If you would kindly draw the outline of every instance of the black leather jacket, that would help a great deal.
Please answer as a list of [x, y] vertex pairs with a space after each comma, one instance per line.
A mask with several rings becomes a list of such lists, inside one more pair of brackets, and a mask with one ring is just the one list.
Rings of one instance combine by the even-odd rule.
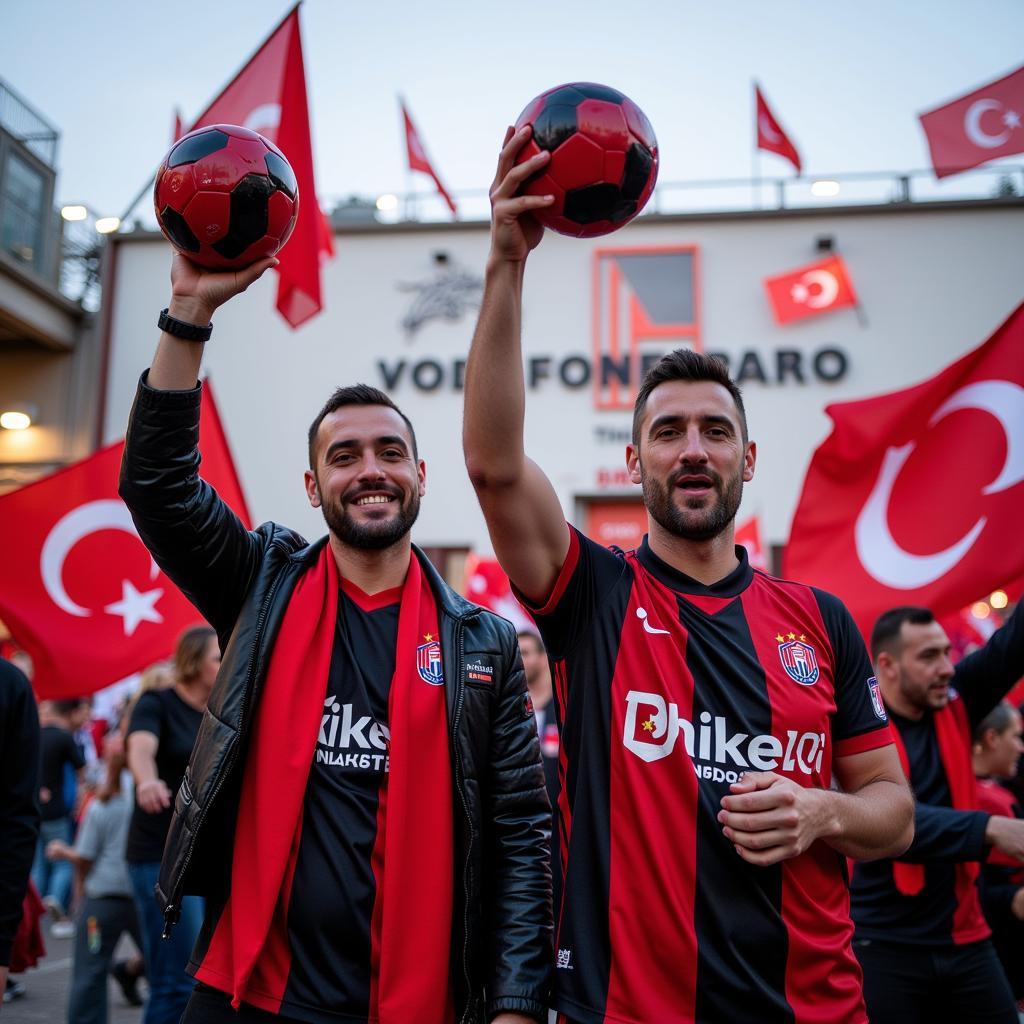
[[[311, 545], [292, 531], [270, 522], [248, 532], [210, 486], [199, 478], [198, 435], [200, 391], [162, 392], [149, 388], [143, 375], [131, 414], [119, 488], [143, 540], [159, 565], [216, 629], [223, 653], [222, 663], [175, 806], [156, 892], [169, 927], [177, 921], [182, 894], [204, 894], [212, 907], [222, 905], [228, 891], [234, 830], [247, 737], [274, 640], [292, 590], [304, 570], [315, 560], [327, 538]], [[550, 815], [533, 715], [527, 710], [525, 680], [512, 624], [469, 603], [449, 588], [420, 551], [414, 549], [436, 595], [441, 629], [454, 791], [455, 900], [450, 963], [459, 1024], [474, 1024], [506, 1011], [546, 1019], [551, 957], [549, 838]], [[493, 684], [468, 680], [466, 667], [479, 659], [494, 667]]]

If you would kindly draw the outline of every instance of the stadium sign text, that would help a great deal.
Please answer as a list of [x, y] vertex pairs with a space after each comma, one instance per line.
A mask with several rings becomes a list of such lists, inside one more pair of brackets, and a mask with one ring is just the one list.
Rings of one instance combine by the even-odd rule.
[[[745, 349], [736, 353], [710, 352], [725, 362], [738, 384], [756, 383], [781, 386], [836, 382], [846, 376], [850, 360], [843, 349], [824, 348], [809, 352], [793, 349], [779, 348], [772, 350]], [[639, 359], [602, 354], [598, 359], [580, 354], [562, 356], [530, 355], [524, 360], [526, 382], [529, 389], [536, 390], [550, 383], [573, 390], [596, 385], [602, 388], [619, 385], [635, 391], [644, 373], [664, 355], [665, 351], [645, 351]], [[391, 392], [410, 386], [422, 392], [464, 389], [465, 358], [447, 359], [427, 356], [415, 359], [377, 360], [377, 366], [383, 388]]]

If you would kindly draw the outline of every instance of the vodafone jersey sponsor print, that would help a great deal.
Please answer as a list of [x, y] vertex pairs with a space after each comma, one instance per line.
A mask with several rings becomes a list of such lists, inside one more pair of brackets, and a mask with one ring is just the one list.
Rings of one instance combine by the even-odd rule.
[[559, 822], [565, 895], [558, 922], [555, 1007], [569, 1019], [590, 1024], [691, 1024], [864, 1021], [860, 971], [850, 949], [852, 927], [842, 858], [821, 842], [799, 858], [768, 868], [749, 865], [738, 856], [717, 821], [721, 798], [745, 771], [775, 771], [804, 786], [829, 787], [834, 759], [891, 743], [887, 720], [872, 700], [872, 672], [862, 641], [841, 603], [830, 595], [752, 570], [741, 547], [739, 568], [709, 588], [661, 563], [646, 545], [626, 554], [605, 549], [573, 530], [569, 554], [550, 601], [534, 612], [552, 659], [562, 732]]

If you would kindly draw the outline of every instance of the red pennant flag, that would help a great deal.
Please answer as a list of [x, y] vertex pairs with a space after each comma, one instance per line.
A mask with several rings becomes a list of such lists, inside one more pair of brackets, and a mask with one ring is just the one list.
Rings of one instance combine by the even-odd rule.
[[531, 619], [512, 593], [510, 582], [497, 560], [492, 558], [483, 558], [470, 553], [465, 564], [466, 595], [469, 600], [500, 615], [513, 623], [517, 629], [535, 628]]
[[451, 196], [445, 188], [431, 164], [403, 100], [399, 99], [403, 117], [406, 142], [408, 163], [410, 170], [423, 172], [432, 178], [438, 191], [452, 212], [453, 216], [457, 217], [457, 207]]
[[1021, 510], [1024, 505], [1024, 304], [985, 343], [927, 381], [906, 390], [827, 407], [835, 428], [813, 455], [793, 522], [785, 559], [785, 575], [830, 589], [843, 598], [866, 635], [880, 612], [897, 605], [924, 605], [943, 617], [1024, 573], [1024, 547], [1020, 533]]
[[317, 204], [308, 109], [298, 10], [296, 5], [233, 80], [194, 123], [192, 129], [211, 124], [227, 123], [245, 126], [269, 138], [284, 152], [296, 175], [300, 196], [299, 214], [292, 236], [279, 255], [277, 309], [294, 329], [322, 309], [319, 269], [319, 254], [323, 238], [322, 215]]
[[770, 109], [758, 85], [755, 82], [756, 116], [756, 147], [776, 154], [791, 162], [799, 176], [801, 170], [801, 160], [796, 148]]
[[759, 517], [753, 516], [743, 524], [736, 527], [734, 538], [735, 543], [744, 546], [747, 552], [749, 564], [753, 567], [758, 569], [767, 570], [768, 566], [766, 554], [762, 541]]
[[[67, 698], [95, 692], [169, 655], [181, 630], [201, 619], [196, 610], [153, 563], [116, 491], [124, 441], [105, 447], [89, 457], [0, 498], [0, 562], [4, 567], [4, 585], [0, 590], [0, 615], [18, 645], [30, 653], [35, 664], [34, 687], [40, 698]], [[250, 518], [207, 380], [203, 389], [200, 443], [203, 475], [248, 527]]]
[[838, 256], [833, 256], [764, 280], [764, 285], [777, 323], [781, 325], [825, 313], [848, 306], [856, 305], [857, 300], [844, 261]]
[[940, 178], [959, 173], [998, 158], [1024, 152], [1024, 66], [1009, 74], [951, 102], [918, 116], [926, 135], [936, 176]]

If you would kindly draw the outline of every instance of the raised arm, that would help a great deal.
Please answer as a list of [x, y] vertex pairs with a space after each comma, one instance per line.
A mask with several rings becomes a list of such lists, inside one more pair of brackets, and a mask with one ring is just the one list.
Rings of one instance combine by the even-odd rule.
[[[269, 269], [279, 262], [275, 259], [266, 259], [237, 272], [212, 272], [204, 270], [177, 253], [173, 258], [171, 276], [172, 293], [168, 311], [170, 317], [200, 327], [210, 324], [217, 309], [231, 298], [245, 290]], [[162, 331], [148, 378], [149, 387], [162, 391], [184, 391], [196, 387], [204, 343], [184, 340]]]
[[[159, 565], [223, 637], [232, 629], [249, 576], [256, 565], [256, 541], [231, 510], [200, 477], [198, 451], [200, 391], [196, 383], [204, 344], [187, 340], [162, 332], [151, 369], [139, 388], [129, 422], [118, 490], [130, 511], [141, 538]], [[208, 324], [219, 306], [251, 284], [277, 261], [268, 259], [236, 273], [214, 273], [202, 270], [178, 254], [172, 263], [170, 316], [201, 328]]]
[[564, 514], [552, 485], [541, 469], [524, 454], [525, 391], [521, 345], [522, 288], [527, 255], [540, 241], [544, 230], [531, 212], [550, 204], [552, 197], [517, 196], [521, 183], [549, 160], [546, 151], [515, 167], [516, 155], [529, 136], [528, 126], [517, 133], [508, 129], [490, 194], [492, 210], [491, 242], [480, 314], [466, 366], [465, 384], [464, 453], [468, 472], [485, 517], [496, 555], [513, 582], [531, 601], [541, 604], [548, 598], [567, 554], [570, 540]]

